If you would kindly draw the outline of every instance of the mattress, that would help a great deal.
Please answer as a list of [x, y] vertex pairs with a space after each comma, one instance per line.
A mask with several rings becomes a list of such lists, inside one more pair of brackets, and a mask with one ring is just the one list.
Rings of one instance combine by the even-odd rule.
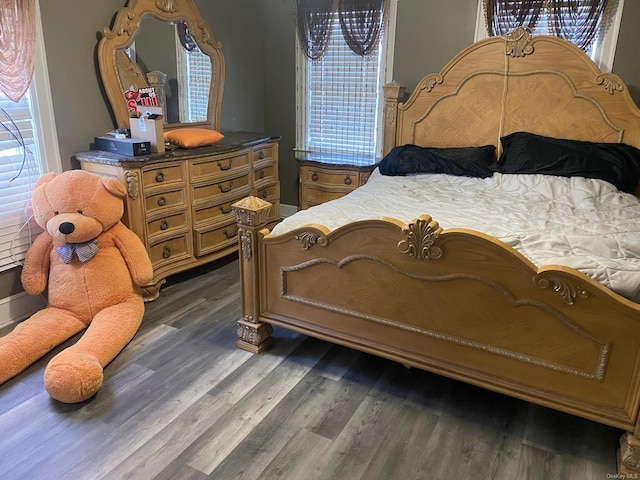
[[640, 288], [640, 200], [633, 195], [620, 192], [607, 181], [577, 177], [569, 178], [534, 174], [528, 175], [496, 174], [486, 179], [434, 174], [403, 176], [383, 176], [375, 169], [366, 185], [339, 199], [296, 213], [275, 226], [271, 234], [277, 235], [308, 224], [321, 224], [332, 230], [354, 221], [385, 217], [391, 217], [407, 223], [423, 214], [428, 214], [444, 228], [466, 228], [489, 234], [517, 250], [538, 267], [553, 264], [572, 267], [627, 298], [637, 299]]

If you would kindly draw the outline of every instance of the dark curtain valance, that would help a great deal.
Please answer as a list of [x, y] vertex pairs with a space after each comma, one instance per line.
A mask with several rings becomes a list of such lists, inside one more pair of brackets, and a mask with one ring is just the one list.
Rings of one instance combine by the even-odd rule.
[[485, 0], [485, 8], [488, 32], [492, 36], [503, 36], [520, 25], [533, 30], [537, 24], [540, 15], [545, 5], [546, 0]]
[[317, 59], [322, 56], [328, 44], [333, 14], [337, 11], [342, 33], [346, 43], [353, 52], [359, 55], [367, 55], [375, 50], [384, 27], [385, 17], [388, 10], [387, 5], [389, 0], [296, 0], [296, 13], [298, 37], [304, 52], [310, 59]]
[[302, 49], [306, 56], [314, 60], [320, 58], [323, 54], [328, 44], [333, 8], [333, 0], [296, 0], [296, 15], [298, 36]]
[[547, 14], [548, 33], [570, 41], [583, 50], [587, 50], [592, 44], [599, 34], [601, 29], [606, 26], [614, 0], [484, 0], [487, 28], [490, 36], [504, 35], [520, 25], [534, 30], [542, 13]]

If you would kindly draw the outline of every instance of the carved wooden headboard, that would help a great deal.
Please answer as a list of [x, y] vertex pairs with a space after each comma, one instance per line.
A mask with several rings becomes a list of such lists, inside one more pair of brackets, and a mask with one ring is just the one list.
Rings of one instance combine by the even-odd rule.
[[430, 74], [423, 78], [406, 102], [399, 103], [402, 88], [395, 84], [384, 85], [385, 115], [384, 154], [396, 145], [411, 143], [423, 146], [442, 147], [494, 145], [500, 150], [499, 138], [515, 131], [526, 131], [551, 137], [600, 142], [624, 142], [640, 148], [640, 111], [631, 98], [623, 81], [614, 74], [602, 72], [584, 52], [565, 40], [550, 36], [531, 36], [527, 30], [520, 27], [507, 37], [492, 37], [471, 45], [451, 60], [439, 74]]

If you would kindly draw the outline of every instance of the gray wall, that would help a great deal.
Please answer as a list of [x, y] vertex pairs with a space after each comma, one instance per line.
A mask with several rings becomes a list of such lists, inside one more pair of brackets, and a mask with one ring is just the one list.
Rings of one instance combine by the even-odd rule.
[[[298, 192], [297, 167], [293, 153], [295, 141], [295, 47], [294, 0], [195, 0], [202, 15], [210, 24], [217, 39], [222, 43], [226, 66], [226, 77], [221, 116], [221, 129], [263, 131], [281, 136], [280, 151], [280, 176], [282, 184], [282, 203], [297, 205]], [[58, 0], [40, 2], [44, 34], [60, 151], [64, 170], [74, 168], [73, 152], [86, 150], [93, 136], [113, 129], [114, 123], [100, 85], [96, 56], [96, 48], [102, 29], [110, 25], [115, 12], [125, 4], [124, 0]], [[438, 72], [455, 54], [473, 41], [477, 0], [399, 0], [394, 63], [394, 79], [411, 90], [427, 72]], [[613, 70], [626, 81], [636, 102], [640, 104], [640, 56], [637, 52], [640, 3], [636, 0], [626, 0]], [[0, 299], [21, 291], [18, 269], [0, 273]]]

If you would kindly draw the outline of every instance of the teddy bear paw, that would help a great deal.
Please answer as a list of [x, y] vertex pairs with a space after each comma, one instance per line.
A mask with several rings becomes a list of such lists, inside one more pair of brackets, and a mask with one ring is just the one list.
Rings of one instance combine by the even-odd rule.
[[74, 353], [63, 351], [50, 361], [44, 373], [44, 385], [50, 396], [56, 400], [66, 403], [77, 403], [88, 399], [96, 393], [102, 384], [103, 380], [103, 368], [94, 356], [83, 353]]

